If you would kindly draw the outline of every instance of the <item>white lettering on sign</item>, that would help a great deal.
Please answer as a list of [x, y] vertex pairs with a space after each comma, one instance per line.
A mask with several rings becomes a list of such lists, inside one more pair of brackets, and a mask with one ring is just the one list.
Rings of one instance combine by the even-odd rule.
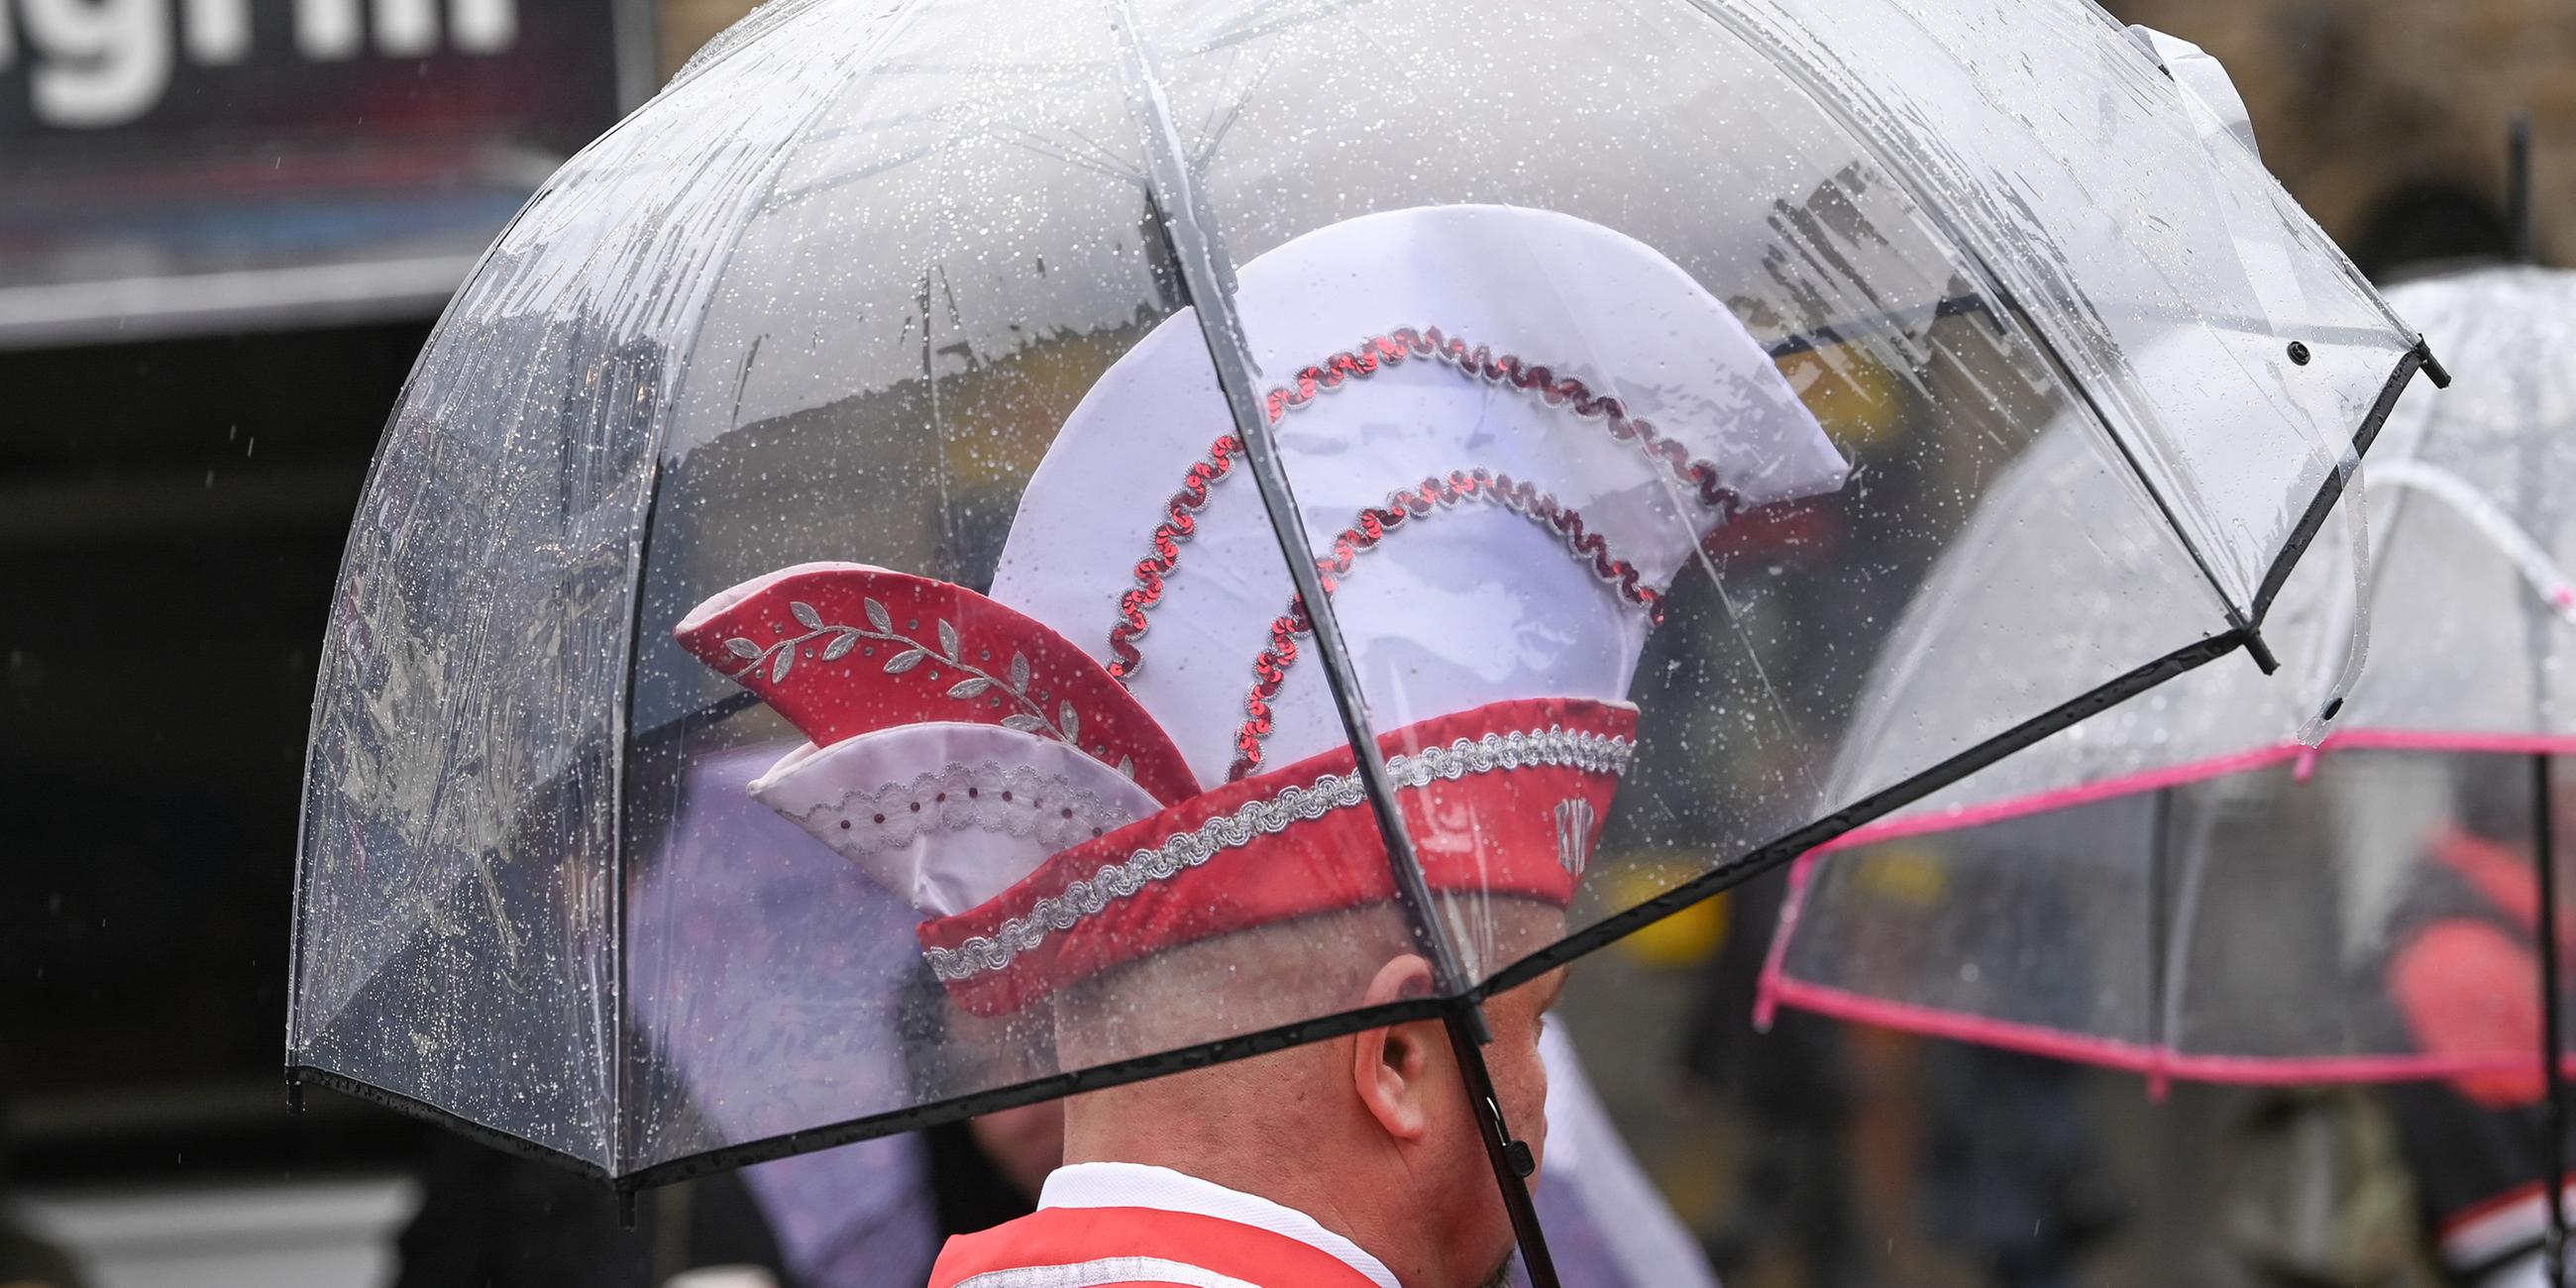
[[251, 26], [247, 0], [184, 0], [182, 29], [185, 51], [192, 62], [210, 66], [237, 63], [246, 58], [250, 50]]
[[[28, 94], [36, 119], [59, 128], [106, 128], [126, 123], [150, 111], [166, 93], [177, 57], [204, 68], [242, 64], [253, 50], [252, 0], [0, 0], [0, 73], [12, 70], [22, 52], [28, 61]], [[349, 60], [368, 50], [385, 57], [418, 58], [438, 52], [443, 41], [465, 55], [488, 55], [507, 50], [517, 39], [516, 0], [294, 0], [292, 44], [304, 59], [323, 62]]]
[[33, 60], [28, 83], [34, 110], [40, 119], [67, 126], [93, 127], [117, 124], [142, 113], [165, 89], [171, 68], [171, 11], [167, 0], [21, 0], [24, 32]]
[[391, 56], [420, 57], [435, 48], [438, 40], [435, 0], [374, 0], [373, 9], [374, 29], [379, 50]]
[[297, 0], [295, 7], [297, 45], [303, 56], [316, 61], [333, 61], [354, 57], [361, 49], [362, 33], [358, 0]]

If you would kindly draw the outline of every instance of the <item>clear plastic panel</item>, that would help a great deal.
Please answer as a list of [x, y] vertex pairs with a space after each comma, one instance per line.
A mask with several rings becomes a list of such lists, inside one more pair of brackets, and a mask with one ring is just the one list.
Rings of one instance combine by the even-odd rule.
[[771, 41], [673, 93], [572, 161], [497, 243], [422, 357], [380, 450], [333, 605], [317, 698], [304, 817], [290, 1059], [390, 1090], [604, 1168], [610, 1166], [616, 994], [614, 874], [618, 737], [625, 709], [636, 564], [663, 410], [688, 358], [687, 332], [736, 224], [826, 85], [847, 74], [807, 43]]
[[[1829, 854], [1813, 867], [1782, 965], [1781, 1000], [1863, 1020], [2154, 1073], [2218, 1081], [2446, 1081], [2484, 1097], [2538, 1084], [2540, 970], [2533, 761], [2529, 756], [2353, 750], [2008, 819], [1983, 827], [1890, 840]], [[2553, 764], [2562, 904], [2576, 864], [2567, 851], [2571, 775]]]
[[[2226, 627], [2192, 546], [2258, 547], [2303, 506], [2286, 450], [2229, 455], [2235, 425], [2098, 419], [2049, 357], [2102, 316], [2164, 318], [2177, 282], [2254, 290], [2221, 265], [2036, 289], [2090, 233], [2005, 243], [1839, 94], [1694, 5], [1647, 7], [1568, 27], [1548, 6], [1198, 3], [1030, 6], [958, 2], [766, 9], [550, 184], [456, 303], [395, 421], [346, 574], [316, 719], [293, 1057], [623, 1174], [841, 1122], [889, 1129], [1036, 1080], [1354, 1012], [1426, 931], [1403, 906], [1217, 374], [1248, 373], [1246, 411], [1273, 425], [1432, 886], [1439, 937], [1477, 978]], [[2334, 420], [2333, 397], [2279, 392], [2251, 359], [2193, 369], [2195, 396]], [[2151, 331], [2107, 325], [2076, 379], [2164, 390], [2129, 349]], [[2202, 470], [2258, 479], [2259, 499], [2198, 497]], [[2033, 667], [2033, 633], [2067, 621], [2085, 631]], [[1836, 768], [1836, 746], [1860, 735], [1896, 751]], [[2285, 238], [2301, 288], [2331, 251]], [[1956, 676], [2004, 677], [1952, 704]], [[2178, 533], [2159, 496], [2199, 506]]]
[[[2206, 836], [2178, 836], [2194, 872], [2175, 889], [2177, 972], [2170, 1026], [2176, 1051], [2277, 1062], [2285, 1069], [2335, 1069], [2334, 1057], [2399, 1056], [2397, 1070], [2421, 1077], [2450, 1072], [2471, 1080], [2521, 1077], [2537, 1083], [2540, 1030], [2534, 763], [2526, 756], [2355, 751], [2324, 757], [2303, 777], [2291, 766], [2246, 779], [2188, 789], [2211, 815]], [[2562, 901], [2572, 864], [2561, 843], [2558, 862]]]
[[2559, 481], [2576, 474], [2576, 365], [2565, 357], [2576, 340], [2576, 273], [2507, 267], [2401, 287], [2391, 300], [2438, 326], [2446, 342], [2478, 356], [2471, 375], [2437, 396], [2421, 390], [2400, 400], [2383, 434], [2393, 459], [2368, 471], [2377, 559], [2374, 620], [2392, 623], [2375, 633], [2371, 671], [2356, 689], [2344, 727], [2411, 733], [2576, 737], [2576, 713], [2563, 696], [2576, 629], [2576, 524], [2567, 520]]
[[[1877, 1004], [1865, 1019], [1974, 1033], [1979, 1023], [2028, 1031], [2118, 1045], [2126, 1055], [2140, 1055], [2156, 1036], [2152, 845], [2159, 800], [2151, 794], [2002, 822], [1969, 832], [1936, 833], [1833, 852], [1813, 865], [1784, 968], [1793, 984]], [[1817, 1004], [1811, 996], [1793, 993], [1789, 1001]]]
[[[1958, 746], [1962, 731], [1993, 733], [2104, 678], [2105, 651], [2126, 643], [2176, 645], [2170, 546], [2160, 542], [2156, 522], [2127, 507], [2127, 481], [2098, 464], [2079, 426], [2062, 423], [2046, 430], [1993, 487], [1920, 592], [1904, 605], [1862, 688], [1854, 721], [1840, 741], [1833, 773], [1837, 796], [1845, 799], [1897, 782]], [[1942, 787], [1900, 811], [1901, 818], [1931, 818], [2286, 739], [2316, 704], [2319, 687], [2304, 664], [2273, 685], [2245, 656], [2222, 657], [2040, 742], [2037, 746]], [[2293, 584], [2350, 585], [2340, 510]], [[2161, 650], [2131, 655], [2132, 666], [2164, 656]]]
[[[1569, 29], [1541, 9], [1343, 3], [1245, 18], [1224, 6], [1150, 5], [1140, 20], [1194, 186], [1196, 218], [1217, 228], [1229, 302], [1380, 741], [1417, 778], [1407, 815], [1432, 888], [1479, 892], [1493, 909], [1570, 899], [1569, 930], [1638, 903], [2225, 627], [2221, 605], [2114, 447], [2085, 421], [1978, 273], [1836, 119], [1761, 55], [1688, 6], [1614, 13]], [[1186, 748], [1204, 773], [1270, 775], [1342, 737], [1322, 666], [1306, 651], [1283, 657], [1270, 628], [1292, 598], [1286, 584], [1242, 614], [1177, 584], [1157, 616], [1138, 690], [1201, 721]], [[1955, 599], [1979, 609], [1912, 638], [1908, 674], [1976, 676], [1974, 706], [1922, 691], [1861, 692], [1911, 605], [1939, 617]], [[1509, 749], [1549, 733], [1603, 740], [1618, 763], [1571, 776], [1519, 769]], [[1832, 773], [1838, 738], [1890, 724], [1907, 731], [1903, 754], [1846, 779]], [[1499, 970], [1544, 943], [1503, 943], [1470, 918], [1456, 924], [1471, 973]], [[2025, 641], [2042, 622], [2094, 623], [2117, 610], [2122, 629], [2078, 632], [2049, 669], [2029, 666]], [[1285, 165], [1327, 116], [1344, 121], [1329, 186]], [[1474, 144], [1422, 150], [1413, 122], [1475, 119]], [[1139, 480], [1110, 512], [1150, 515], [1160, 484]], [[1059, 589], [1085, 601], [1114, 596], [1122, 570]], [[2072, 539], [2035, 548], [2024, 534], [2064, 518]], [[2116, 603], [2102, 604], [2106, 561], [2124, 573]], [[1246, 541], [1270, 541], [1257, 513], [1238, 517]], [[1508, 66], [1517, 91], [1496, 97], [1489, 78]], [[1453, 775], [1441, 752], [1472, 753]]]
[[1712, 17], [1759, 40], [1882, 146], [2013, 294], [2152, 480], [2233, 604], [2245, 609], [2414, 340], [2247, 150], [2204, 133], [2205, 107], [2143, 56], [2129, 32], [2083, 0], [1700, 0]]
[[[2101, 853], [2164, 853], [2163, 898], [2137, 905], [2136, 921], [2167, 920], [2173, 974], [2154, 1032], [2182, 1071], [2228, 1078], [2228, 1060], [2271, 1077], [2437, 1077], [2442, 1061], [2512, 1065], [2531, 1051], [2503, 1020], [2427, 1048], [2395, 996], [2398, 959], [2415, 952], [2412, 988], [2434, 998], [2459, 972], [2436, 964], [2530, 953], [2532, 890], [2530, 759], [2572, 747], [2561, 686], [2576, 591], [2563, 570], [2572, 550], [2549, 483], [2568, 469], [2568, 420], [2576, 395], [2562, 360], [2521, 346], [2550, 344], [2574, 290], [2562, 272], [2497, 270], [2403, 288], [2395, 304], [2499, 355], [2447, 394], [2412, 394], [2398, 404], [2362, 477], [2370, 499], [2369, 667], [2312, 756], [2292, 736], [2328, 688], [2358, 616], [2348, 557], [2353, 521], [2340, 509], [2287, 585], [2267, 631], [2288, 672], [2266, 683], [2236, 661], [2206, 667], [1932, 796], [1895, 827], [1955, 830], [1825, 859], [1788, 933], [1785, 998], [1811, 983], [1851, 995], [1824, 1001], [1944, 1031], [1999, 1020], [2045, 1027], [2057, 1038], [2137, 1038], [2132, 1004], [2066, 1025], [2013, 1000], [2053, 986], [2051, 958], [1949, 935], [1983, 915], [1978, 899], [2012, 905], [2075, 883]], [[1898, 849], [1941, 856], [1931, 878], [1984, 893], [1949, 907], [1896, 907], [1867, 899], [1864, 873]], [[1857, 977], [1836, 957], [1879, 943], [1946, 943], [1959, 955], [1912, 982], [1888, 971]], [[2467, 985], [2453, 1005], [2416, 1004], [2418, 1017], [2512, 1003], [2514, 982], [2508, 974]], [[2059, 858], [2030, 858], [2026, 837], [2058, 837]], [[2434, 922], [2461, 922], [2432, 936], [2453, 948], [2408, 948]], [[1996, 985], [1958, 993], [1952, 971], [1976, 971]], [[2098, 898], [2119, 903], [2137, 893], [2133, 872]]]
[[[2532, 351], [2525, 360], [2482, 363], [2451, 391], [2417, 390], [2399, 401], [2361, 478], [2368, 495], [2368, 614], [2357, 612], [2355, 510], [2340, 507], [2322, 524], [2311, 555], [2287, 581], [2263, 632], [2284, 670], [2267, 681], [2247, 659], [2228, 659], [2188, 674], [1938, 792], [1906, 811], [1919, 819], [2280, 750], [2329, 699], [2357, 628], [2366, 630], [2368, 666], [2325, 733], [2334, 738], [2477, 747], [2493, 736], [2549, 739], [2576, 734], [2557, 691], [2567, 651], [2576, 645], [2576, 532], [2561, 520], [2548, 480], [2576, 467], [2576, 383], [2564, 362]], [[2084, 613], [2025, 622], [2025, 664], [1968, 672], [1905, 667], [1897, 650], [1872, 681], [1873, 701], [1910, 720], [1846, 739], [1845, 777], [1881, 780], [1920, 756], [1914, 740], [1983, 709], [2049, 670], [2046, 660], [2069, 646], [2150, 626], [2158, 606], [2131, 588], [2158, 569], [2119, 566], [2079, 533], [2116, 495], [2102, 484], [2033, 475], [2047, 508], [2021, 514], [2024, 557], [2094, 564], [2069, 578], [2093, 588]], [[2396, 298], [2409, 311], [2512, 354], [2552, 342], [2563, 309], [2576, 306], [2576, 281], [2544, 270], [2502, 270], [2407, 287]], [[1924, 639], [2013, 610], [2011, 594], [1968, 577], [1942, 595], [1925, 597], [1902, 634]], [[2527, 325], [2533, 339], [2506, 338]]]
[[[1137, 567], [1199, 465], [1211, 515], [1261, 514], [1222, 412], [1158, 403], [1159, 386], [1205, 379], [1208, 356], [1155, 232], [1135, 116], [1099, 10], [954, 3], [917, 12], [799, 140], [747, 222], [696, 332], [667, 445], [643, 606], [630, 782], [630, 1169], [1319, 1018], [1352, 1008], [1375, 965], [1411, 940], [1391, 905], [1310, 909], [1292, 935], [1227, 920], [1241, 895], [1225, 874], [1331, 881], [1333, 842], [1274, 846], [1206, 793], [1224, 780], [1174, 752], [1184, 722], [1111, 676], [1109, 641]], [[1240, 542], [1214, 524], [1174, 542], [1189, 592], [1267, 601], [1285, 573], [1266, 528]], [[1336, 809], [1328, 825], [1367, 834], [1364, 807]], [[1107, 577], [1096, 596], [1060, 593], [1084, 577]], [[1157, 636], [1183, 637], [1187, 618], [1163, 616]]]

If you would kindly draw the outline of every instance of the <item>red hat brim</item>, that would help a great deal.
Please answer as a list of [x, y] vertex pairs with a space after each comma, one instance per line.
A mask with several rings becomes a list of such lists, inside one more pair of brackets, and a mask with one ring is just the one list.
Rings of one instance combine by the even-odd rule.
[[[1395, 877], [1347, 746], [1220, 787], [1056, 855], [997, 897], [962, 913], [922, 923], [917, 935], [936, 973], [966, 1009], [987, 1016], [1012, 1012], [1065, 985], [1181, 945], [1307, 916], [1392, 901]], [[1419, 722], [1379, 737], [1428, 886], [1437, 895], [1519, 898], [1562, 908], [1570, 903], [1634, 745], [1635, 708], [1625, 704], [1543, 697], [1496, 703]]]

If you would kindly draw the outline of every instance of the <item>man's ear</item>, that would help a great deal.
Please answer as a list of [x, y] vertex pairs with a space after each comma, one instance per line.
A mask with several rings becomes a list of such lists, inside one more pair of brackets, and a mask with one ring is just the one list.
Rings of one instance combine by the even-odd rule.
[[[1426, 1081], [1442, 1045], [1443, 1034], [1437, 1021], [1419, 1021], [1360, 1032], [1354, 1044], [1352, 1073], [1356, 1095], [1390, 1137], [1406, 1141], [1419, 1140], [1429, 1127]], [[1363, 1006], [1373, 1006], [1429, 994], [1433, 978], [1428, 960], [1408, 953], [1390, 960], [1379, 970], [1363, 996]]]

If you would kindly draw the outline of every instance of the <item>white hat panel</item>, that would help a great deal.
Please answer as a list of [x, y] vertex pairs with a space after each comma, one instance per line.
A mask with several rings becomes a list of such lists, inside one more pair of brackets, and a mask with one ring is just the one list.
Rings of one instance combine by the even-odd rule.
[[[1298, 372], [1402, 328], [1454, 338], [1576, 380], [1708, 463], [1748, 505], [1839, 487], [1846, 466], [1760, 348], [1726, 309], [1652, 249], [1601, 227], [1551, 212], [1465, 205], [1375, 214], [1307, 234], [1243, 266], [1237, 300], [1265, 389], [1296, 386]], [[1477, 498], [1410, 520], [1357, 559], [1334, 603], [1383, 727], [1519, 696], [1623, 698], [1648, 618], [1538, 517]], [[1595, 417], [1436, 357], [1408, 356], [1284, 411], [1275, 430], [1316, 553], [1396, 491], [1476, 469], [1528, 484], [1580, 517], [1650, 590], [1661, 590], [1723, 512], [1700, 504], [1685, 475]], [[997, 574], [993, 593], [1106, 659], [1119, 605], [1186, 475], [1233, 428], [1192, 316], [1171, 317], [1112, 367], [1076, 410], [1030, 485]], [[1205, 785], [1225, 780], [1258, 657], [1293, 593], [1249, 470], [1238, 460], [1211, 488], [1138, 646], [1145, 660], [1130, 687], [1168, 731]], [[1278, 698], [1265, 763], [1280, 764], [1343, 741], [1311, 658], [1300, 658]]]

